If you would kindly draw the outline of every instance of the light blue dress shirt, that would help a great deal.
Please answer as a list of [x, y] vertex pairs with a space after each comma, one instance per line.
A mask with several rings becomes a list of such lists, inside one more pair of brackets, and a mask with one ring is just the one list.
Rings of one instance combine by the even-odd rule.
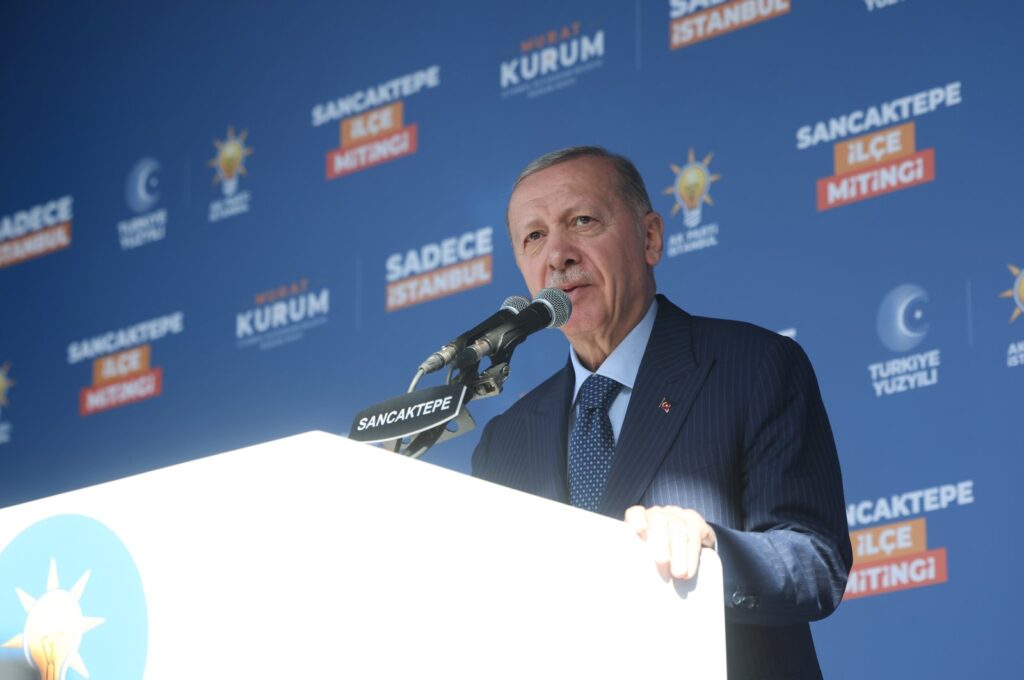
[[[640, 364], [653, 328], [658, 306], [657, 301], [653, 300], [645, 315], [605, 360], [595, 373], [615, 380], [623, 386], [609, 407], [608, 415], [612, 426], [614, 438], [617, 444]], [[571, 433], [576, 417], [578, 407], [577, 396], [584, 381], [593, 373], [582, 365], [574, 349], [570, 345], [570, 356], [575, 374], [575, 384], [573, 394], [573, 407], [570, 411], [569, 432]]]

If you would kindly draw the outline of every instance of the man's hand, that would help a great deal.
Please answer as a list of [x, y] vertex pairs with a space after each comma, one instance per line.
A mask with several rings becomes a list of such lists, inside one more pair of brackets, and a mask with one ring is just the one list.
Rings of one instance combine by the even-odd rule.
[[716, 538], [714, 531], [697, 511], [676, 506], [655, 506], [648, 509], [638, 505], [628, 508], [624, 519], [651, 548], [659, 572], [666, 581], [671, 577], [689, 579], [697, 574], [701, 547], [715, 548]]

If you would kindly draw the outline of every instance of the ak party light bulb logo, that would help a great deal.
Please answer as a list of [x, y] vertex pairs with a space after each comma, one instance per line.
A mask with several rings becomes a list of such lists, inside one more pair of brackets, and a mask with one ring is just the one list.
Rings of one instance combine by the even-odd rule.
[[148, 638], [147, 610], [140, 576], [130, 553], [118, 537], [99, 521], [79, 515], [61, 515], [42, 520], [22, 532], [0, 552], [0, 677], [15, 680], [86, 680], [90, 679], [141, 680], [145, 667]]
[[1008, 265], [1009, 272], [1015, 277], [1013, 287], [1000, 293], [999, 297], [1004, 298], [1011, 298], [1015, 305], [1010, 317], [1010, 323], [1015, 322], [1024, 312], [1024, 270], [1014, 265]]

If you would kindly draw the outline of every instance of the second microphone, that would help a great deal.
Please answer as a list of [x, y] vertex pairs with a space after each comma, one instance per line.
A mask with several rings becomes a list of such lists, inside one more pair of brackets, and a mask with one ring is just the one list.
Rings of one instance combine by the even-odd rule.
[[549, 327], [556, 328], [563, 326], [569, 319], [573, 307], [567, 295], [559, 289], [545, 288], [539, 292], [533, 302], [512, 318], [486, 333], [477, 340], [460, 351], [455, 358], [455, 364], [458, 369], [464, 369], [477, 363], [483, 358], [505, 351], [510, 351], [532, 333]]

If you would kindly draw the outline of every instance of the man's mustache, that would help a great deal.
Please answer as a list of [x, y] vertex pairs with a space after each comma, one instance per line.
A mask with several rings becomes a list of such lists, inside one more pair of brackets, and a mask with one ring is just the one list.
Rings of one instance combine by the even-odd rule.
[[546, 283], [546, 287], [558, 288], [574, 286], [593, 282], [593, 277], [591, 273], [579, 267], [572, 267], [564, 270], [555, 270], [549, 275]]

